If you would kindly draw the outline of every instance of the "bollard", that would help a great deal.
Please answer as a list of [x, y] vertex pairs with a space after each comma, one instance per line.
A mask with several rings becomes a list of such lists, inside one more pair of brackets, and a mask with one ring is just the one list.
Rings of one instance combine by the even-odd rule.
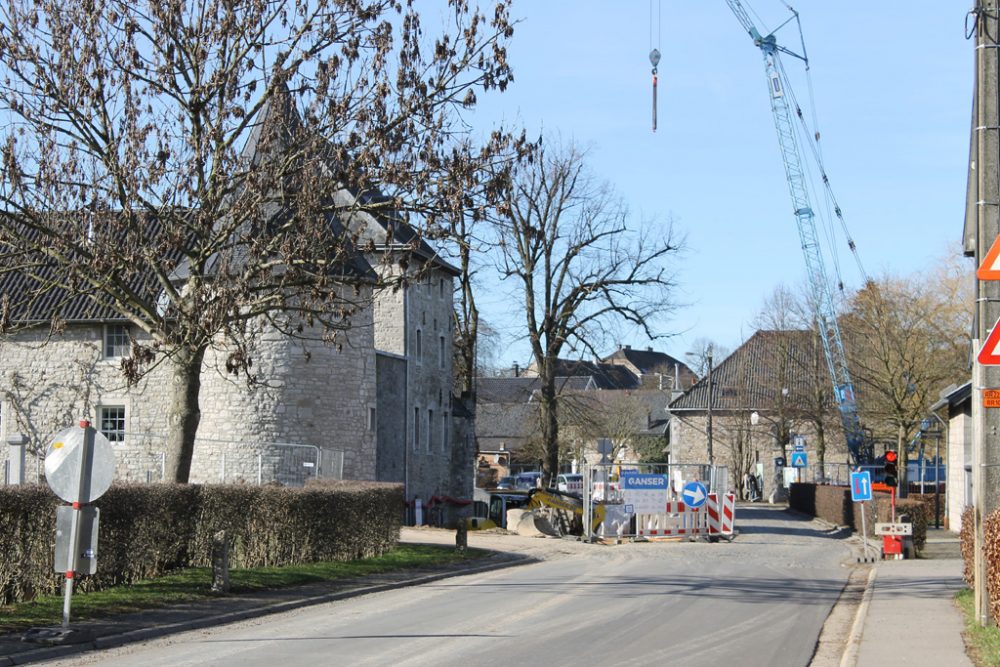
[[212, 567], [213, 577], [211, 590], [215, 592], [228, 593], [230, 589], [229, 572], [229, 564], [228, 543], [226, 531], [219, 531], [212, 537]]
[[464, 552], [468, 545], [468, 527], [464, 518], [460, 518], [457, 525], [456, 532], [456, 551]]

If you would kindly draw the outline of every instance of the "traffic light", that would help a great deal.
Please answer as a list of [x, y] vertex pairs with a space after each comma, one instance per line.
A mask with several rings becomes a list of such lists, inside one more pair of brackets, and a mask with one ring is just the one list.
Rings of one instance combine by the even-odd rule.
[[888, 450], [885, 455], [884, 476], [884, 484], [895, 488], [898, 484], [897, 451]]

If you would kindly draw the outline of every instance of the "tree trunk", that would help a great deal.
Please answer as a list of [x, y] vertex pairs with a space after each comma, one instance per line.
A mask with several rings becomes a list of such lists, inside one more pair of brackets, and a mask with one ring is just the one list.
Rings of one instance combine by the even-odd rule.
[[554, 378], [548, 377], [546, 372], [541, 379], [541, 398], [540, 405], [543, 449], [544, 455], [542, 463], [542, 488], [548, 488], [554, 481], [559, 471], [558, 422], [557, 405]]
[[167, 458], [165, 477], [179, 483], [188, 483], [190, 475], [195, 439], [200, 421], [199, 397], [201, 386], [201, 371], [205, 351], [204, 347], [179, 349], [172, 359], [172, 372], [171, 401], [168, 415]]
[[904, 425], [900, 424], [897, 431], [898, 475], [897, 497], [904, 498], [908, 496], [908, 483], [907, 474], [908, 458], [906, 438], [906, 429]]

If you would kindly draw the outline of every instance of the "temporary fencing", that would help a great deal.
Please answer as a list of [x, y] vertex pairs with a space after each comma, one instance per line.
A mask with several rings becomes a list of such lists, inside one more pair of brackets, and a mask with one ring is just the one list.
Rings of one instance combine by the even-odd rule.
[[[596, 504], [604, 507], [605, 519], [597, 529], [596, 536], [604, 539], [632, 537], [646, 539], [704, 536], [709, 538], [732, 537], [735, 533], [735, 494], [730, 491], [728, 467], [700, 464], [591, 464], [584, 467], [584, 526], [590, 526]], [[684, 496], [696, 488], [698, 497]]]

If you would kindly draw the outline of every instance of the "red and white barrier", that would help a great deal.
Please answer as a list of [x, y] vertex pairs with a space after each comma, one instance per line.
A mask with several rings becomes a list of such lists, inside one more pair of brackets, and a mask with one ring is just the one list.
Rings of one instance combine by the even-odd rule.
[[735, 514], [735, 494], [729, 493], [723, 494], [721, 504], [717, 493], [709, 493], [706, 502], [708, 519], [707, 524], [709, 535], [730, 535], [734, 534]]
[[718, 494], [712, 493], [707, 496], [705, 504], [695, 509], [680, 501], [671, 501], [667, 503], [664, 514], [639, 514], [636, 518], [636, 536], [652, 539], [695, 535], [730, 536], [734, 534], [735, 518], [735, 495], [731, 493], [723, 494], [721, 504]]

